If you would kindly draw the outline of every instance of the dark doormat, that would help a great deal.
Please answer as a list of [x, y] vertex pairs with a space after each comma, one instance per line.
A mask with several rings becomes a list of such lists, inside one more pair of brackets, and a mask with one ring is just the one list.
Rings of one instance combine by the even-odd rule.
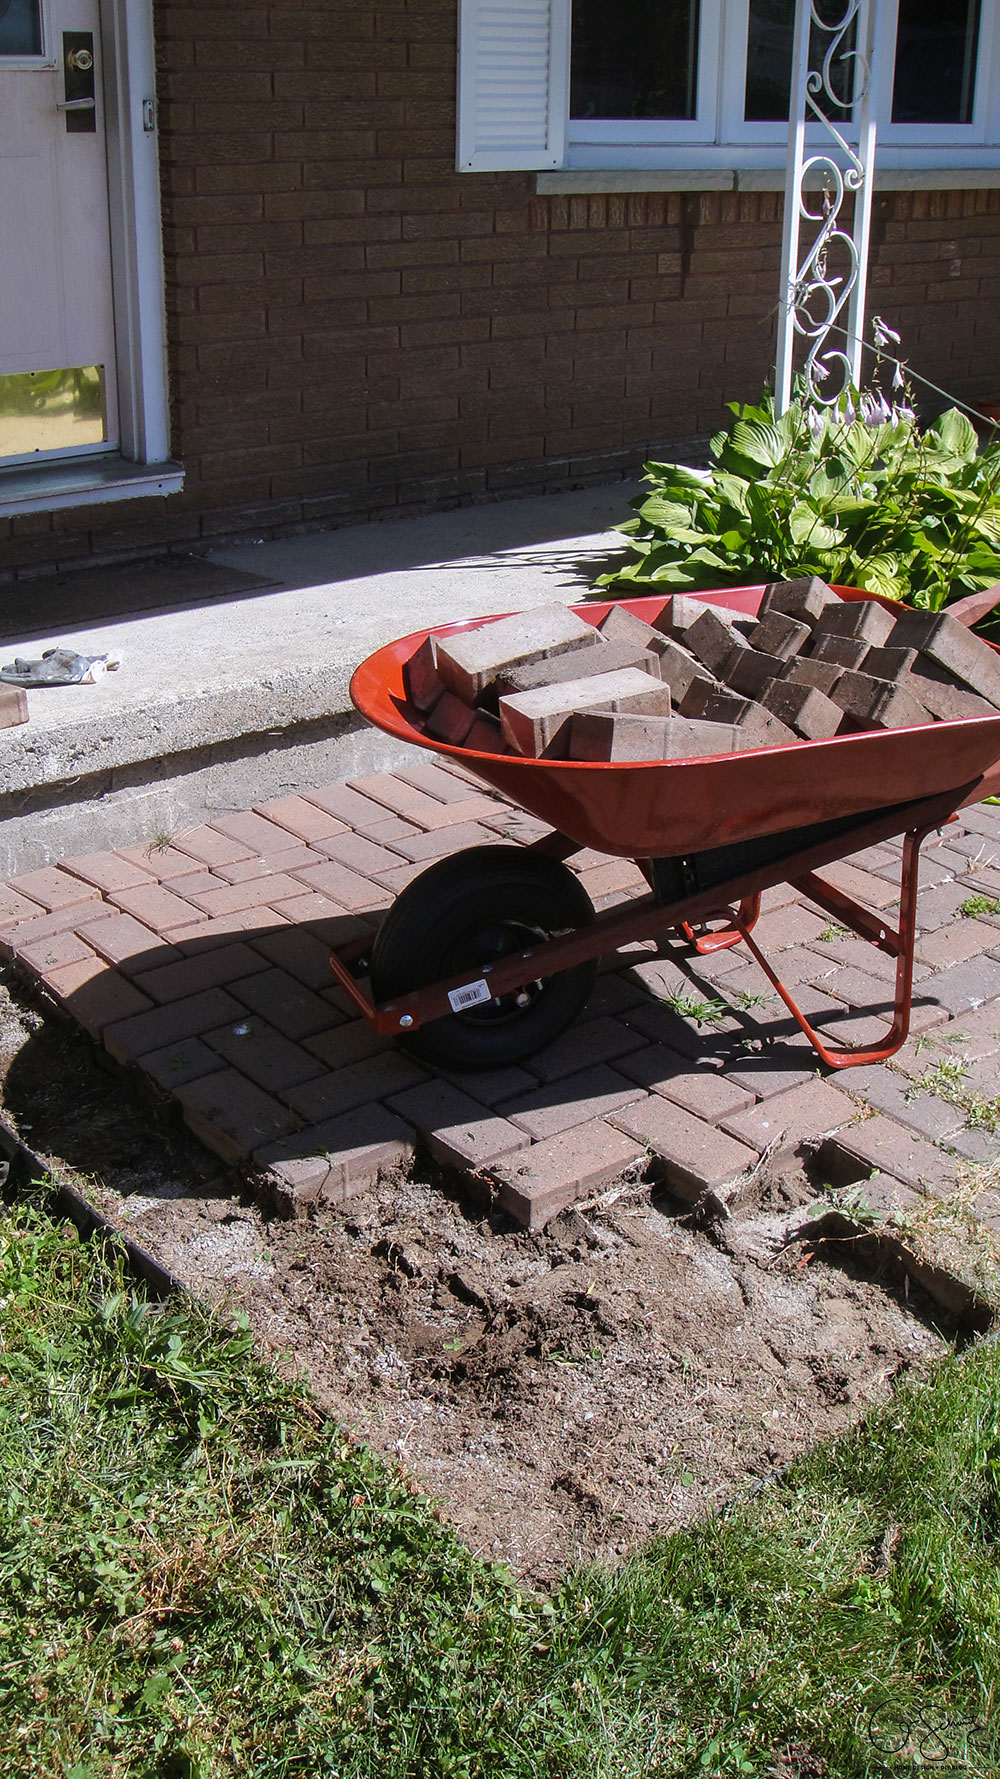
[[251, 596], [274, 587], [274, 580], [191, 555], [161, 557], [99, 567], [79, 569], [23, 581], [0, 589], [0, 639], [51, 638], [57, 630], [82, 629], [110, 620], [159, 609], [193, 608], [219, 600]]

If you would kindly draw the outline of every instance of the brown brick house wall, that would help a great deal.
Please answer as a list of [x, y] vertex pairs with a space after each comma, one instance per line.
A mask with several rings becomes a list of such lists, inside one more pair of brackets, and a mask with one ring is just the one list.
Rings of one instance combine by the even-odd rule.
[[[310, 8], [288, 3], [179, 5], [162, 0], [156, 10], [174, 454], [187, 470], [183, 494], [6, 521], [0, 567], [30, 572], [55, 563], [339, 522], [610, 477], [653, 451], [683, 450], [719, 425], [725, 401], [757, 396], [773, 358], [781, 209], [780, 194], [666, 194], [536, 197], [533, 174], [459, 174], [454, 171], [456, 0], [319, 0]], [[888, 194], [875, 201], [871, 302], [900, 332], [915, 367], [960, 396], [1000, 395], [1000, 190]]]

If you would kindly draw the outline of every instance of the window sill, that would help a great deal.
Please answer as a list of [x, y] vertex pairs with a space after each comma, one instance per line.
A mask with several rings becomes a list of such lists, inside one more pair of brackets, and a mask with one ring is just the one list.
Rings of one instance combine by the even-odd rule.
[[[624, 193], [684, 191], [784, 191], [785, 181], [784, 168], [733, 169], [632, 169], [565, 169], [535, 174], [535, 190], [538, 195], [569, 195], [593, 193]], [[1000, 187], [1000, 166], [981, 167], [875, 169], [875, 190], [955, 190]]]
[[135, 498], [161, 496], [180, 491], [185, 474], [181, 465], [170, 460], [149, 466], [130, 463], [117, 455], [106, 457], [93, 457], [13, 466], [0, 470], [0, 517], [10, 517], [30, 512], [61, 509]]

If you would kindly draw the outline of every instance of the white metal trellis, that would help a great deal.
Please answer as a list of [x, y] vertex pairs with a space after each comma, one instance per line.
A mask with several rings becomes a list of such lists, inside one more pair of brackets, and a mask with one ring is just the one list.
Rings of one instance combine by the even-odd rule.
[[[816, 0], [796, 0], [783, 236], [775, 404], [780, 415], [790, 403], [798, 340], [808, 344], [801, 370], [810, 399], [832, 406], [847, 387], [860, 381], [876, 140], [874, 60], [877, 0], [828, 0], [824, 11]], [[818, 152], [807, 153], [807, 126], [821, 125], [824, 139]], [[852, 122], [838, 125], [834, 113], [850, 106]], [[843, 213], [850, 197], [854, 207], [850, 221]], [[810, 44], [817, 65], [810, 70]]]

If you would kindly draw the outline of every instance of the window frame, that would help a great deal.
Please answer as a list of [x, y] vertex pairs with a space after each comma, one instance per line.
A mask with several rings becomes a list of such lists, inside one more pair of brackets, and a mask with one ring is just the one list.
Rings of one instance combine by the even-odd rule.
[[[788, 131], [785, 121], [745, 121], [744, 112], [750, 0], [702, 0], [699, 46], [697, 118], [693, 120], [588, 120], [566, 117], [564, 169], [568, 170], [768, 169], [784, 166]], [[893, 124], [891, 110], [899, 0], [880, 0], [885, 15], [879, 20], [880, 43], [893, 48], [878, 57], [875, 74], [880, 164], [886, 167], [931, 169], [943, 166], [1000, 166], [1000, 0], [981, 0], [972, 123]], [[857, 135], [853, 125], [840, 125], [847, 140]], [[815, 141], [823, 141], [822, 126], [816, 125]]]

